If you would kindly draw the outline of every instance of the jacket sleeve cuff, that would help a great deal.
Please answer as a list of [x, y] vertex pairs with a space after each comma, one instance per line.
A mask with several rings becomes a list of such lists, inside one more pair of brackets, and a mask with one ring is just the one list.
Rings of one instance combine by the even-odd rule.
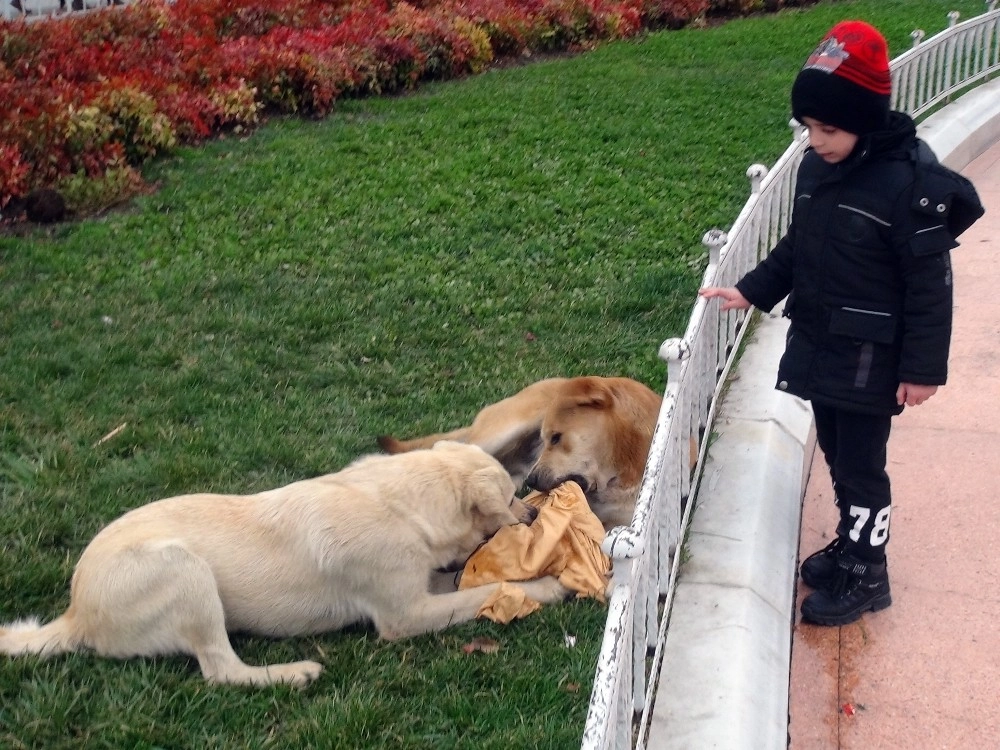
[[768, 300], [761, 297], [756, 291], [751, 284], [747, 284], [745, 278], [736, 284], [736, 288], [743, 296], [747, 300], [756, 308], [764, 312], [770, 312], [778, 301], [774, 301], [768, 304]]
[[934, 375], [921, 374], [900, 372], [898, 376], [900, 383], [908, 383], [916, 385], [937, 386], [942, 386], [946, 384], [947, 374], [945, 373]]

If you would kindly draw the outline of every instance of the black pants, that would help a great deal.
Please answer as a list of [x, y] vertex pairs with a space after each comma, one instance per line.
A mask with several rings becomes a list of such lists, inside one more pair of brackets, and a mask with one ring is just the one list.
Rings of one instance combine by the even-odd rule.
[[873, 415], [856, 413], [813, 403], [817, 440], [829, 467], [840, 518], [837, 530], [838, 536], [847, 539], [847, 552], [867, 561], [881, 562], [885, 555], [885, 548], [889, 538], [889, 523], [891, 500], [890, 481], [886, 471], [887, 447], [891, 425], [891, 415]]

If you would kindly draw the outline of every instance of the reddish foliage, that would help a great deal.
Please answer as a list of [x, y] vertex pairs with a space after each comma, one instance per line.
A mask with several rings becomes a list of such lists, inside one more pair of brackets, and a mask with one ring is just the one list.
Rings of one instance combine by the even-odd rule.
[[28, 189], [27, 179], [30, 169], [28, 165], [24, 162], [17, 146], [11, 146], [0, 144], [0, 184], [6, 185], [10, 188], [6, 195], [0, 194], [0, 210], [6, 205], [12, 196], [27, 193]]
[[706, 11], [710, 0], [411, 0], [202, 0], [142, 0], [136, 4], [36, 23], [0, 21], [0, 206], [34, 188], [56, 185], [74, 175], [100, 177], [106, 170], [133, 167], [180, 142], [195, 142], [227, 128], [254, 125], [263, 107], [315, 116], [326, 115], [340, 97], [402, 90], [430, 78], [445, 79], [477, 72], [497, 56], [519, 55], [527, 51], [567, 49], [605, 39], [628, 37], [648, 27], [680, 24]]

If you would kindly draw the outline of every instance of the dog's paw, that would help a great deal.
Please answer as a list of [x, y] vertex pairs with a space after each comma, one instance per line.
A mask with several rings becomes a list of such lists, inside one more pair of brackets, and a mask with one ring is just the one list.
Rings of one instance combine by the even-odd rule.
[[281, 665], [273, 665], [269, 667], [269, 672], [275, 677], [275, 681], [301, 687], [307, 685], [316, 679], [323, 670], [322, 664], [311, 661], [302, 661]]
[[523, 588], [529, 597], [543, 604], [559, 602], [569, 598], [574, 592], [562, 585], [556, 577], [548, 576], [543, 578], [517, 584]]

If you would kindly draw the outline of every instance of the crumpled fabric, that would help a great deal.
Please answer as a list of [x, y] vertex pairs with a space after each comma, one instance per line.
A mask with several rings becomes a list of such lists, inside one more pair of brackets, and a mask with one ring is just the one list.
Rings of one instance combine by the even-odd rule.
[[486, 600], [477, 613], [477, 617], [484, 617], [500, 624], [506, 624], [515, 619], [522, 618], [540, 609], [542, 605], [538, 602], [528, 597], [524, 589], [514, 584], [506, 582], [501, 582], [500, 587]]
[[[474, 553], [464, 567], [459, 587], [463, 589], [495, 582], [525, 581], [550, 575], [557, 577], [562, 585], [577, 593], [577, 598], [592, 597], [605, 602], [611, 569], [611, 559], [599, 547], [606, 534], [603, 525], [590, 508], [580, 485], [572, 481], [561, 484], [548, 493], [532, 492], [523, 501], [539, 509], [538, 516], [532, 524], [504, 527]], [[504, 624], [537, 610], [542, 605], [527, 597], [520, 587], [512, 585], [501, 587], [481, 608], [478, 615]]]

